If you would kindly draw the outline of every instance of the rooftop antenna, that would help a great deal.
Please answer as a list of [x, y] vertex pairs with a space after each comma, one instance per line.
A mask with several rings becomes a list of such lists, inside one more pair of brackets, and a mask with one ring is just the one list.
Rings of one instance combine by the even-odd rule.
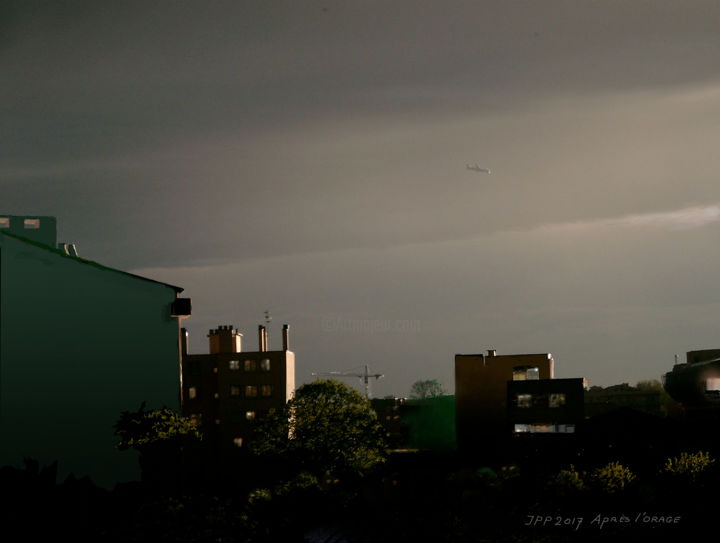
[[270, 327], [269, 326], [272, 320], [272, 316], [270, 314], [269, 310], [265, 310], [264, 313], [264, 319], [266, 327]]
[[383, 378], [384, 374], [373, 374], [369, 373], [369, 366], [364, 364], [364, 370], [362, 373], [348, 372], [334, 372], [312, 373], [313, 376], [324, 376], [347, 377], [357, 377], [362, 379], [364, 383], [365, 397], [369, 399], [370, 397], [370, 385], [369, 380], [371, 377], [377, 379]]

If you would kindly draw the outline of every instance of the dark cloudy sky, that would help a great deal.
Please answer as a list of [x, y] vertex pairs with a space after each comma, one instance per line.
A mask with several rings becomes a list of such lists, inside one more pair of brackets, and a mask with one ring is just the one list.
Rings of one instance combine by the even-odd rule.
[[[290, 323], [299, 384], [312, 378], [311, 372], [350, 370], [365, 364], [387, 376], [374, 387], [375, 395], [406, 394], [415, 379], [437, 378], [453, 391], [453, 355], [497, 348], [500, 354], [552, 352], [558, 377], [585, 377], [598, 386], [660, 377], [687, 350], [719, 347], [720, 277], [720, 5], [714, 1], [337, 1], [289, 1], [203, 2], [13, 1], [0, 3], [0, 210], [12, 214], [56, 215], [60, 241], [76, 242], [81, 256], [184, 287], [195, 311], [188, 321], [192, 352], [206, 352], [206, 330], [222, 323], [241, 327], [249, 350], [257, 349], [256, 328], [266, 308], [272, 313], [270, 347], [279, 348], [279, 325]], [[468, 163], [492, 169], [490, 176], [465, 170]]]

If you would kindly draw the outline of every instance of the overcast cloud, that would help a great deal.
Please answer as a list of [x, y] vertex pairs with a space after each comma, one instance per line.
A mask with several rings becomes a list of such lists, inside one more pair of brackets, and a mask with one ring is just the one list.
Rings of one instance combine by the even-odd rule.
[[[292, 327], [300, 383], [314, 371], [343, 370], [367, 363], [388, 377], [376, 386], [376, 394], [406, 394], [416, 378], [439, 378], [452, 390], [453, 354], [496, 347], [500, 353], [553, 352], [559, 377], [589, 377], [594, 385], [658, 378], [684, 350], [717, 347], [720, 196], [718, 140], [720, 136], [720, 6], [711, 1], [365, 2], [5, 2], [0, 9], [0, 194], [3, 213], [57, 215], [60, 240], [76, 242], [82, 256], [184, 287], [194, 301], [194, 315], [187, 322], [194, 352], [206, 352], [204, 333], [218, 324], [238, 324], [254, 350], [255, 330], [265, 308]], [[476, 163], [493, 174], [477, 174], [464, 167]]]

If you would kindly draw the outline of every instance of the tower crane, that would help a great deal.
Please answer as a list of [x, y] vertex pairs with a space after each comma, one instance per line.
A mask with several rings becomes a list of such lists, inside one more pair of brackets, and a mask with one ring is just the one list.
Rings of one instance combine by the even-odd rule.
[[334, 372], [312, 373], [313, 376], [321, 376], [344, 377], [357, 377], [362, 379], [364, 383], [365, 393], [366, 398], [370, 399], [369, 380], [371, 378], [379, 379], [385, 376], [382, 374], [370, 374], [368, 365], [364, 365], [363, 373], [349, 372], [342, 372], [336, 371]]

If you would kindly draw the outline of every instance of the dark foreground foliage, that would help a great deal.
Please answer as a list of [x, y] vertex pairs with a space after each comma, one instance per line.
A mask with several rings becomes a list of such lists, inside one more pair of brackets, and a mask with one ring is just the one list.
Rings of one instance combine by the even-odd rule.
[[28, 459], [24, 468], [1, 468], [0, 475], [3, 498], [1, 518], [5, 530], [19, 529], [24, 541], [70, 537], [75, 541], [140, 542], [213, 542], [218, 543], [292, 541], [402, 542], [407, 541], [466, 542], [526, 542], [674, 540], [700, 534], [714, 521], [715, 491], [720, 481], [716, 464], [705, 465], [699, 477], [690, 464], [687, 472], [645, 469], [646, 476], [628, 477], [641, 470], [618, 459], [618, 466], [581, 467], [531, 464], [481, 465], [450, 455], [393, 454], [380, 469], [361, 478], [324, 482], [304, 471], [285, 481], [274, 480], [265, 486], [243, 484], [242, 480], [166, 489], [146, 482], [119, 485], [111, 491], [99, 489], [90, 481], [70, 478], [60, 483], [55, 480], [55, 465], [43, 468]]

